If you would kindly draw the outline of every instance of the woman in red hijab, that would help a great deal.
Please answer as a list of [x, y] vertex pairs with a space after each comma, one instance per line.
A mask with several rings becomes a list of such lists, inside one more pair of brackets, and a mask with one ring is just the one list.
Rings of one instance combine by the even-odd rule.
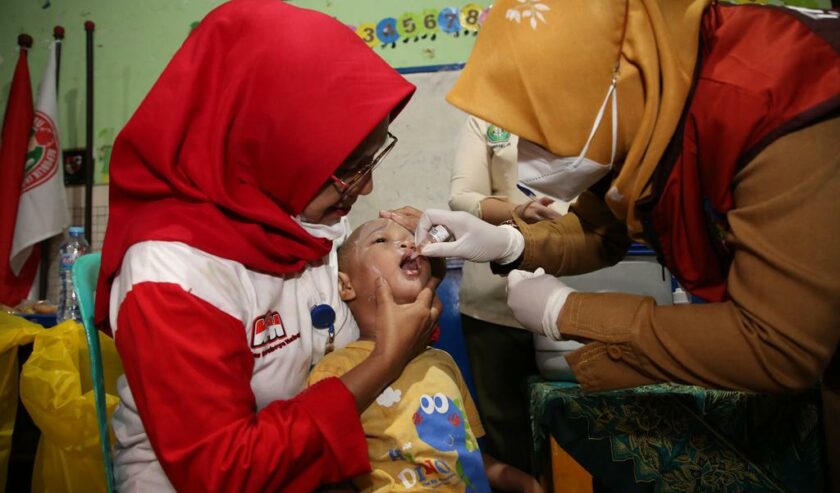
[[[386, 284], [378, 289], [379, 320], [387, 321], [372, 357], [341, 379], [331, 379], [301, 392], [309, 367], [329, 349], [355, 339], [358, 327], [338, 297], [335, 278], [323, 261], [340, 229], [339, 222], [358, 197], [371, 191], [370, 171], [396, 142], [386, 128], [415, 90], [345, 26], [327, 16], [273, 0], [233, 0], [210, 13], [186, 40], [117, 139], [111, 166], [110, 217], [104, 246], [97, 304], [97, 321], [114, 335], [126, 375], [119, 380], [121, 403], [112, 421], [117, 443], [115, 463], [118, 487], [124, 491], [307, 491], [369, 471], [365, 441], [358, 415], [426, 342], [438, 313], [432, 306], [433, 285], [413, 305], [395, 305]], [[314, 329], [310, 309], [326, 303], [336, 310], [335, 331]]]

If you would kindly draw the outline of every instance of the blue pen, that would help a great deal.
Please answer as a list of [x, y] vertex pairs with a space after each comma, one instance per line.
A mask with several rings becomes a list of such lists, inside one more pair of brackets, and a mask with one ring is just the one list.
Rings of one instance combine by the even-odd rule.
[[527, 196], [533, 200], [537, 200], [538, 199], [537, 195], [533, 191], [526, 187], [518, 183], [516, 184], [517, 188], [521, 191]]

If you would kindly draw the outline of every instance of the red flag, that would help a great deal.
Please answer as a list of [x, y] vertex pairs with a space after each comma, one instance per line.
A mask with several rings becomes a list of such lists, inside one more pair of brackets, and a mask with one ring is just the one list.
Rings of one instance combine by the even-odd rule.
[[37, 269], [40, 252], [34, 252], [23, 266], [17, 276], [10, 267], [10, 252], [13, 239], [22, 184], [25, 163], [34, 116], [32, 92], [27, 60], [27, 48], [21, 48], [19, 57], [7, 102], [0, 143], [0, 302], [10, 306], [15, 306], [28, 295]]

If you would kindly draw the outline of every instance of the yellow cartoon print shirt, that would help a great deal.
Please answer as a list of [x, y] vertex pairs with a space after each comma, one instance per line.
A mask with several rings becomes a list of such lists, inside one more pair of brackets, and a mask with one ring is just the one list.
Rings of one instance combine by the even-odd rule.
[[[372, 471], [370, 475], [353, 480], [362, 491], [379, 493], [389, 491], [487, 492], [490, 490], [476, 438], [485, 435], [477, 411], [461, 374], [455, 362], [447, 352], [429, 348], [409, 363], [399, 378], [384, 390], [362, 415], [362, 424], [366, 435]], [[325, 357], [315, 366], [309, 378], [310, 385], [325, 378], [342, 375], [363, 361], [375, 347], [372, 341], [357, 341]]]

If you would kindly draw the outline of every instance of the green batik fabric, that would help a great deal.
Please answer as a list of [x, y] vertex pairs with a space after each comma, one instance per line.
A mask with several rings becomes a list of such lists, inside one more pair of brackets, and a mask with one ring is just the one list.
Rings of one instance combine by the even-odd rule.
[[535, 381], [531, 382], [531, 411], [535, 451], [538, 457], [545, 453], [548, 434], [553, 435], [557, 443], [612, 492], [801, 492], [813, 493], [823, 491], [822, 448], [822, 428], [819, 422], [819, 395], [817, 391], [783, 395], [772, 395], [705, 389], [701, 387], [663, 384], [599, 393], [585, 393], [577, 384]]

